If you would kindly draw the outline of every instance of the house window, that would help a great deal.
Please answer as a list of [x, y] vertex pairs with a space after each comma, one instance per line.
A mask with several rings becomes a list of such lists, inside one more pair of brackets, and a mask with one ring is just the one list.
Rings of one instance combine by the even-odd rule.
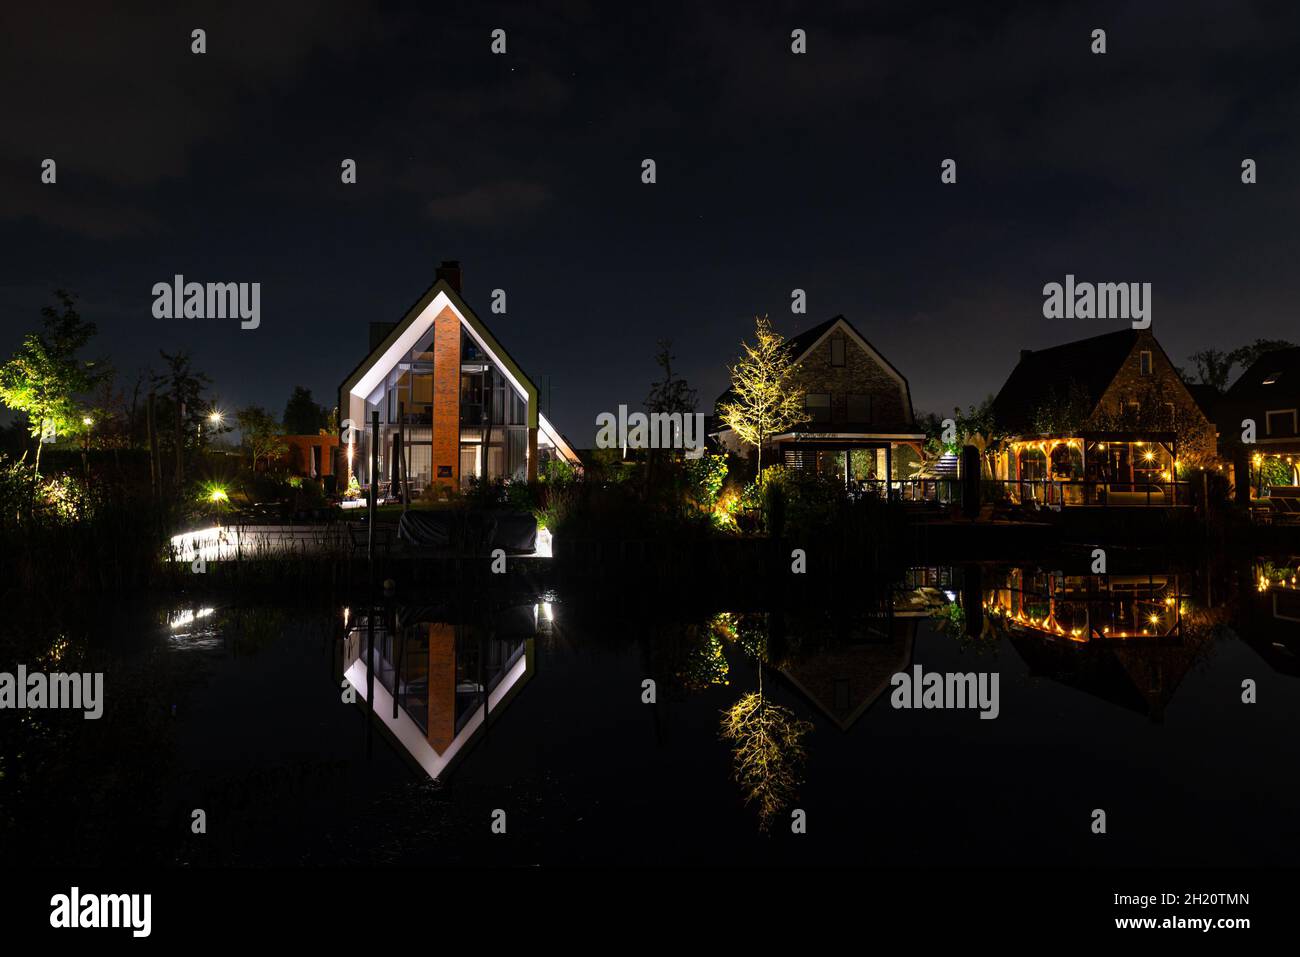
[[805, 393], [805, 408], [810, 422], [829, 422], [831, 418], [831, 397], [829, 393]]
[[830, 340], [831, 350], [831, 362], [832, 366], [841, 367], [845, 365], [845, 341], [843, 336], [835, 336]]
[[854, 423], [867, 423], [871, 421], [871, 413], [870, 396], [863, 394], [850, 394], [847, 398], [847, 421]]
[[1140, 375], [1150, 375], [1152, 371], [1152, 353], [1149, 351], [1140, 351]]
[[1266, 434], [1270, 436], [1295, 436], [1297, 432], [1297, 409], [1266, 411]]

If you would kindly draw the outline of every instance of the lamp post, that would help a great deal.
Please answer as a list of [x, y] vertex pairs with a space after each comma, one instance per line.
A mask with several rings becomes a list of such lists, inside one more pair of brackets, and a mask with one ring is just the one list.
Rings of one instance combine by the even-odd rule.
[[91, 433], [94, 422], [93, 417], [85, 416], [82, 421], [85, 428], [85, 436], [83, 444], [83, 470], [88, 480], [89, 478], [88, 451]]

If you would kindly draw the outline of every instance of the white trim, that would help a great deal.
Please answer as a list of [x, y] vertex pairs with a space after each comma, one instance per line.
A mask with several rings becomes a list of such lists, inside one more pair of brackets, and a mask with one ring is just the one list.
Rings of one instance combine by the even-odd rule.
[[1290, 435], [1282, 436], [1278, 436], [1281, 438], [1292, 438], [1297, 437], [1297, 433], [1300, 433], [1300, 422], [1297, 421], [1297, 408], [1285, 409], [1265, 410], [1265, 416], [1266, 436], [1272, 436], [1271, 426], [1269, 422], [1269, 416], [1289, 413], [1292, 418], [1292, 431]]
[[415, 345], [433, 325], [438, 314], [449, 308], [459, 321], [461, 328], [467, 330], [477, 344], [521, 395], [527, 400], [529, 392], [513, 375], [507, 366], [488, 345], [452, 302], [445, 291], [440, 291], [383, 354], [374, 360], [349, 391], [351, 395], [366, 400], [376, 387], [385, 381], [388, 373]]
[[[379, 680], [374, 681], [375, 699], [373, 714], [381, 719], [402, 746], [420, 765], [431, 778], [436, 780], [484, 722], [485, 713], [491, 713], [527, 671], [529, 653], [525, 651], [489, 695], [486, 708], [481, 704], [441, 755], [432, 746], [425, 735], [404, 708], [399, 707], [397, 719], [392, 718], [393, 704], [391, 695]], [[363, 653], [350, 664], [345, 673], [345, 677], [363, 702], [366, 697], [366, 666]]]
[[538, 412], [539, 434], [544, 435], [564, 458], [571, 464], [575, 465], [580, 464], [580, 460], [572, 448], [546, 418]]

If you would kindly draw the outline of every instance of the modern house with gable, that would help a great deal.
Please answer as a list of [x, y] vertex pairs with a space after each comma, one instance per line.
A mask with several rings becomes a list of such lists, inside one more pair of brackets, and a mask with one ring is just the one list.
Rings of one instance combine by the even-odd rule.
[[436, 484], [458, 489], [474, 479], [536, 479], [540, 463], [553, 456], [577, 466], [578, 458], [564, 438], [538, 411], [538, 388], [461, 296], [461, 264], [448, 260], [438, 268], [435, 281], [397, 323], [372, 323], [370, 351], [340, 385], [338, 409], [347, 471], [364, 486], [370, 484], [371, 451], [377, 444], [378, 470], [374, 478], [382, 488], [393, 488], [404, 470], [412, 494]]
[[[771, 439], [773, 461], [783, 463], [788, 468], [811, 471], [843, 479], [847, 487], [898, 492], [901, 481], [910, 477], [912, 465], [920, 462], [925, 435], [916, 426], [907, 379], [843, 316], [836, 316], [786, 341], [793, 365], [792, 382], [805, 393], [806, 421]], [[727, 452], [754, 454], [717, 415], [716, 407], [734, 397], [730, 389], [715, 402], [716, 440]]]

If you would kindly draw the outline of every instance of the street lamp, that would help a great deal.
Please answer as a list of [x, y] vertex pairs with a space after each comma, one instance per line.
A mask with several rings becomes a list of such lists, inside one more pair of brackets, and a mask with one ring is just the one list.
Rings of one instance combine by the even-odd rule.
[[88, 452], [91, 432], [94, 422], [93, 418], [89, 416], [84, 416], [82, 420], [85, 430], [85, 437], [83, 445], [83, 470], [89, 479]]
[[[207, 418], [214, 428], [218, 428], [224, 423], [224, 415], [220, 410], [212, 409], [208, 415]], [[201, 445], [202, 422], [198, 423], [198, 436]]]

